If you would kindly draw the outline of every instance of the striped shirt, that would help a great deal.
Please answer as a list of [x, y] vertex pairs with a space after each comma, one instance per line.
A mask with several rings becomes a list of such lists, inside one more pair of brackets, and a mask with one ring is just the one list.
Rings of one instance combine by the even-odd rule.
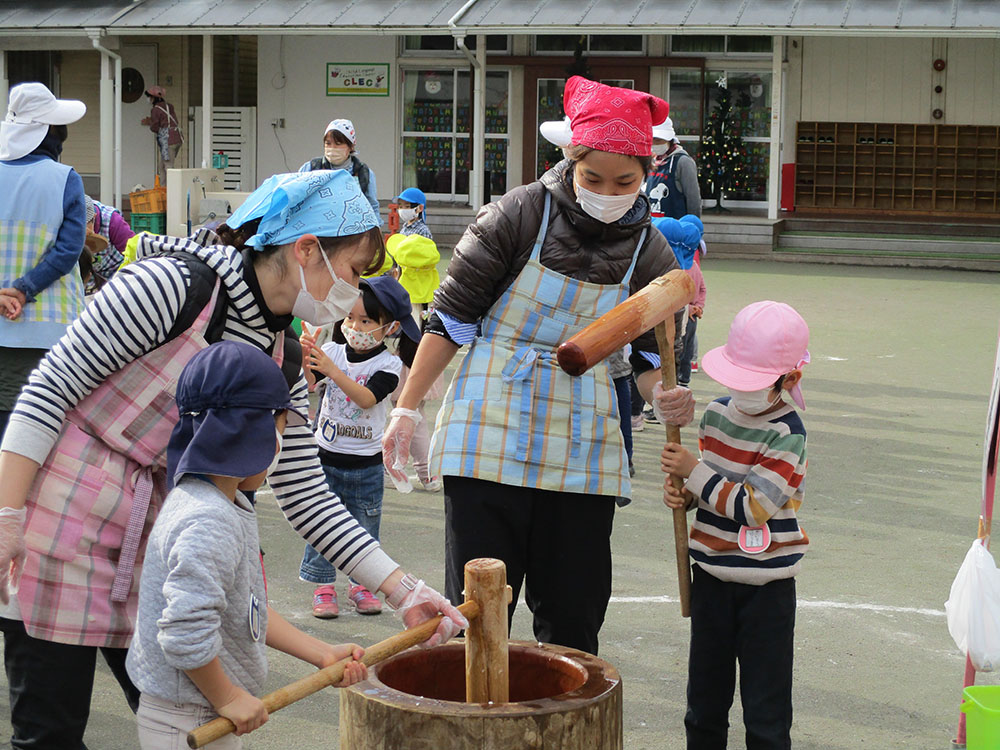
[[[757, 585], [796, 576], [809, 539], [799, 526], [796, 513], [802, 502], [806, 469], [806, 432], [796, 410], [787, 404], [777, 411], [763, 416], [748, 416], [732, 407], [728, 396], [709, 403], [699, 428], [700, 461], [684, 485], [698, 499], [697, 510], [690, 536], [690, 552], [692, 560], [720, 580]], [[739, 549], [738, 538], [741, 526], [755, 527], [765, 525], [770, 529], [770, 545], [762, 553], [752, 554]]]
[[[111, 373], [164, 343], [184, 304], [190, 283], [190, 271], [184, 259], [166, 254], [126, 266], [94, 298], [32, 374], [11, 415], [0, 449], [22, 455], [42, 464], [56, 441], [67, 412]], [[282, 511], [295, 530], [340, 569], [373, 591], [398, 567], [329, 490], [318, 457], [317, 445], [309, 425], [286, 428], [280, 462], [268, 480]], [[245, 268], [243, 255], [233, 247], [205, 246], [215, 236], [208, 231], [189, 239], [145, 235], [140, 239], [139, 258], [158, 252], [186, 251], [204, 260], [218, 275], [228, 295], [227, 317], [222, 339], [248, 342], [266, 351], [271, 348], [280, 327], [245, 278], [253, 270]], [[307, 383], [301, 373], [291, 392], [292, 402], [305, 413], [308, 409]]]

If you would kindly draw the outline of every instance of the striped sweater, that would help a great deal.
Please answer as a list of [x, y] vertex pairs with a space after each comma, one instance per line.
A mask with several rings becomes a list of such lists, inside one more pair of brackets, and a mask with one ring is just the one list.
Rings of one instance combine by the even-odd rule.
[[[690, 534], [690, 554], [693, 561], [720, 580], [757, 585], [796, 576], [809, 539], [799, 525], [796, 513], [802, 502], [806, 469], [806, 432], [796, 411], [789, 404], [766, 416], [748, 416], [732, 407], [728, 396], [709, 403], [699, 428], [700, 461], [684, 485], [698, 499], [696, 516]], [[741, 526], [760, 526], [766, 523], [770, 532], [770, 545], [762, 553], [752, 554], [741, 551], [737, 541]]]
[[[246, 280], [255, 277], [236, 248], [203, 245], [215, 237], [208, 231], [189, 239], [143, 235], [139, 248], [139, 258], [158, 252], [169, 253], [131, 264], [116, 274], [72, 324], [31, 375], [11, 415], [0, 449], [26, 456], [41, 465], [55, 443], [67, 412], [111, 373], [164, 343], [184, 304], [190, 282], [190, 271], [184, 260], [168, 254], [181, 249], [202, 259], [218, 274], [230, 300], [222, 339], [244, 341], [268, 351], [283, 326], [263, 304], [257, 285]], [[280, 461], [269, 481], [283, 514], [301, 536], [344, 572], [374, 591], [397, 566], [359, 525], [339, 499], [329, 491], [319, 460], [315, 439], [309, 425], [289, 426], [285, 433]], [[292, 401], [305, 413], [308, 409], [306, 381], [301, 374], [291, 393]]]

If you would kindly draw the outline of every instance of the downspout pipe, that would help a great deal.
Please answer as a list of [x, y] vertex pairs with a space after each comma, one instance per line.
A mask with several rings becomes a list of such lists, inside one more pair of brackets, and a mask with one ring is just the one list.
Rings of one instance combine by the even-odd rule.
[[477, 212], [483, 203], [485, 168], [484, 161], [485, 151], [485, 36], [477, 35], [477, 54], [467, 48], [465, 41], [465, 30], [458, 28], [457, 23], [466, 12], [478, 1], [468, 0], [447, 22], [458, 48], [469, 62], [473, 70], [474, 85], [473, 94], [472, 171], [470, 177], [470, 205]]
[[[122, 104], [121, 100], [122, 82], [122, 56], [101, 45], [100, 31], [89, 31], [94, 49], [114, 61], [114, 77], [113, 90], [109, 93], [113, 99], [112, 109], [113, 151], [110, 160], [105, 158], [102, 137], [102, 155], [101, 159], [102, 179], [101, 198], [117, 208], [121, 207], [122, 188], [121, 183], [122, 131]], [[102, 132], [105, 126], [104, 118], [106, 103], [106, 81], [102, 71], [101, 88]], [[113, 191], [105, 188], [104, 171], [110, 165], [113, 172]], [[110, 197], [105, 192], [112, 192]]]

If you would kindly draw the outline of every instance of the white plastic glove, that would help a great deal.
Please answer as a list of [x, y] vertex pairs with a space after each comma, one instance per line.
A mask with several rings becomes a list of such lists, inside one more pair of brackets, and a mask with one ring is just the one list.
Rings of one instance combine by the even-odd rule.
[[0, 602], [5, 604], [9, 603], [9, 592], [17, 592], [25, 558], [24, 524], [27, 510], [4, 507], [0, 509]]
[[383, 462], [386, 470], [398, 491], [405, 494], [411, 492], [413, 488], [405, 469], [410, 456], [410, 447], [416, 426], [422, 418], [419, 412], [401, 407], [395, 407], [390, 413], [390, 422], [384, 433], [382, 444]]
[[435, 632], [428, 640], [422, 643], [421, 647], [428, 648], [445, 643], [459, 632], [469, 626], [468, 620], [446, 598], [429, 586], [423, 580], [419, 580], [415, 586], [402, 601], [395, 614], [401, 618], [406, 628], [411, 628], [440, 614], [445, 615]]
[[661, 423], [682, 427], [691, 423], [694, 417], [695, 401], [690, 389], [680, 386], [664, 391], [663, 387], [661, 382], [655, 382], [653, 389], [653, 399], [652, 406], [656, 417]]

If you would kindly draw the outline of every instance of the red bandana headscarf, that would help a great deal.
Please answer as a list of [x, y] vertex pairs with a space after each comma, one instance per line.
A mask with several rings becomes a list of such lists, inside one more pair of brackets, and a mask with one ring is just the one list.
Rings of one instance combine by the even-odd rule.
[[602, 151], [633, 156], [650, 156], [652, 152], [652, 124], [664, 122], [668, 115], [668, 103], [659, 98], [643, 92], [610, 86], [574, 75], [567, 82], [564, 94], [564, 109], [571, 122], [573, 143], [590, 147]]

